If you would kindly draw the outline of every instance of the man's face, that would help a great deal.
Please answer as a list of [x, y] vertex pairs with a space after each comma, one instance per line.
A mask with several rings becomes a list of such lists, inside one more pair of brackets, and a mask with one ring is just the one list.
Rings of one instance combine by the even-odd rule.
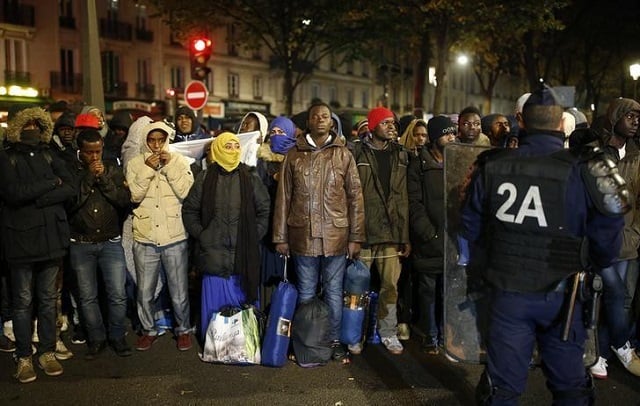
[[167, 138], [166, 134], [160, 131], [153, 131], [147, 135], [147, 144], [150, 149], [153, 153], [160, 153], [165, 143]]
[[98, 161], [102, 160], [103, 144], [103, 140], [92, 142], [84, 142], [79, 151], [79, 158], [85, 165], [89, 165], [91, 162]]
[[189, 116], [185, 114], [179, 114], [176, 120], [177, 127], [181, 134], [189, 134], [192, 132], [193, 122], [192, 118]]
[[614, 128], [614, 132], [620, 136], [628, 138], [631, 138], [635, 136], [638, 130], [640, 123], [640, 111], [631, 111], [627, 112], [621, 119], [619, 119]]
[[469, 113], [459, 117], [458, 124], [458, 137], [461, 142], [466, 143], [472, 143], [477, 140], [481, 132], [481, 121], [480, 116], [474, 113]]
[[492, 138], [492, 141], [496, 141], [503, 140], [506, 135], [510, 132], [510, 126], [509, 122], [507, 118], [503, 116], [497, 116], [494, 120], [491, 126], [491, 134], [487, 134]]
[[58, 130], [58, 135], [60, 139], [64, 145], [71, 145], [73, 142], [75, 138], [75, 133], [76, 135], [75, 129], [72, 127], [59, 127]]
[[385, 141], [390, 141], [396, 139], [398, 132], [395, 121], [393, 117], [389, 117], [379, 122], [379, 123], [373, 130], [372, 136], [378, 140]]
[[253, 115], [248, 115], [243, 121], [240, 128], [240, 133], [244, 133], [254, 131], [258, 131], [259, 129], [259, 125], [257, 117]]
[[328, 135], [332, 125], [331, 113], [329, 109], [325, 106], [316, 106], [310, 110], [308, 120], [308, 127], [311, 135], [315, 137], [316, 136], [323, 136]]
[[445, 146], [450, 143], [454, 142], [456, 138], [456, 134], [452, 133], [439, 137], [436, 141], [436, 145], [440, 151], [443, 151]]
[[413, 135], [414, 141], [416, 146], [423, 146], [426, 144], [427, 136], [427, 129], [422, 125], [418, 125], [414, 127], [412, 135]]

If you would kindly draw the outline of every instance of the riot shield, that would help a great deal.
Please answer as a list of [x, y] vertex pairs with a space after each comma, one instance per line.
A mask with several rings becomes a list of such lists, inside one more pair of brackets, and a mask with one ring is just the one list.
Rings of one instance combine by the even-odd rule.
[[477, 156], [488, 148], [470, 145], [453, 143], [445, 147], [444, 172], [445, 208], [446, 212], [445, 223], [444, 274], [443, 280], [444, 334], [444, 345], [446, 353], [455, 360], [472, 363], [484, 363], [485, 355], [483, 340], [486, 325], [487, 305], [484, 285], [480, 276], [480, 270], [477, 265], [468, 263], [464, 250], [459, 250], [459, 237], [461, 229], [460, 214], [462, 190], [470, 172], [470, 168]]
[[[474, 252], [473, 260], [469, 262], [468, 249], [462, 249], [464, 242], [460, 237], [461, 228], [460, 215], [462, 200], [462, 191], [470, 174], [471, 167], [477, 156], [488, 148], [461, 144], [450, 144], [445, 148], [444, 171], [445, 205], [446, 210], [443, 290], [444, 324], [444, 344], [446, 353], [455, 360], [471, 363], [486, 363], [485, 341], [488, 324], [488, 295], [487, 288], [481, 276], [483, 263], [482, 252]], [[594, 365], [598, 358], [597, 333], [596, 328], [589, 328], [585, 347], [584, 364], [588, 367]], [[533, 363], [539, 365], [537, 346], [533, 355]]]

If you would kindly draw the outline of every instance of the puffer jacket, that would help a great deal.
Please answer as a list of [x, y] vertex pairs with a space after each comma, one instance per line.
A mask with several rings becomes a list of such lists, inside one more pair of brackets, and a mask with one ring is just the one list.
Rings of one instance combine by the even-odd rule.
[[428, 148], [423, 148], [417, 157], [413, 157], [410, 161], [408, 172], [408, 189], [410, 224], [410, 235], [412, 247], [411, 260], [415, 271], [439, 273], [443, 272], [444, 250], [444, 225], [445, 221], [444, 202], [445, 198], [443, 165], [437, 162], [430, 153]]
[[305, 256], [333, 256], [346, 254], [349, 242], [365, 242], [364, 217], [364, 204], [360, 181], [354, 159], [341, 138], [333, 135], [333, 141], [320, 147], [311, 146], [305, 136], [298, 137], [295, 147], [289, 150], [282, 165], [276, 198], [273, 222], [273, 243], [288, 243], [290, 250], [293, 254]]
[[[127, 164], [125, 175], [130, 189], [132, 202], [139, 205], [133, 209], [133, 218], [134, 240], [141, 243], [165, 246], [188, 239], [182, 219], [182, 204], [194, 182], [189, 160], [181, 154], [172, 153], [169, 162], [158, 170], [151, 169], [145, 162], [152, 153], [147, 144], [146, 139], [141, 144], [140, 153]], [[144, 132], [146, 138], [149, 128], [160, 123], [151, 123]], [[168, 151], [169, 136], [162, 148]], [[172, 130], [167, 125], [167, 132]]]
[[[238, 238], [238, 227], [241, 215], [241, 188], [240, 173], [239, 168], [229, 173], [215, 164], [198, 174], [194, 184], [183, 204], [183, 218], [185, 226], [190, 235], [198, 241], [197, 264], [203, 272], [227, 278], [235, 272], [235, 255]], [[253, 201], [256, 217], [248, 220], [256, 230], [258, 240], [265, 236], [268, 224], [270, 211], [270, 201], [268, 193], [254, 169], [247, 169], [251, 180], [254, 197]], [[204, 181], [208, 171], [218, 171], [213, 217], [207, 227], [203, 228], [201, 212]], [[254, 250], [258, 247], [249, 247]]]
[[363, 192], [365, 205], [366, 231], [366, 241], [367, 245], [384, 244], [405, 244], [410, 243], [409, 234], [409, 218], [407, 184], [408, 153], [403, 147], [395, 143], [389, 143], [388, 147], [391, 153], [390, 193], [387, 199], [384, 195], [384, 189], [378, 177], [378, 170], [375, 157], [370, 141], [366, 140], [355, 147], [354, 152]]
[[[69, 227], [63, 203], [75, 195], [72, 177], [66, 165], [50, 148], [53, 126], [49, 113], [38, 107], [23, 109], [9, 120], [7, 131], [7, 148], [0, 152], [0, 194], [3, 203], [1, 228], [4, 256], [9, 263], [29, 263], [60, 258], [65, 255], [69, 244]], [[21, 131], [25, 124], [35, 120], [40, 128], [40, 143], [34, 146], [21, 143]]]

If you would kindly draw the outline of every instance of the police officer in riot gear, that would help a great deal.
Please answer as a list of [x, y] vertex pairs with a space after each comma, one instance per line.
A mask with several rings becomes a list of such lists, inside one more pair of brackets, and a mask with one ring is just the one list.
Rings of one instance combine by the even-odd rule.
[[486, 339], [487, 365], [477, 389], [479, 404], [515, 405], [525, 388], [534, 345], [537, 341], [548, 388], [553, 394], [554, 404], [565, 405], [590, 404], [593, 399], [593, 385], [583, 363], [586, 333], [582, 318], [582, 304], [578, 301], [568, 313], [568, 291], [581, 267], [580, 248], [588, 243], [588, 256], [596, 267], [605, 267], [613, 261], [621, 245], [622, 213], [628, 210], [628, 193], [613, 163], [599, 164], [605, 155], [596, 149], [563, 150], [562, 110], [553, 91], [545, 85], [531, 94], [523, 109], [524, 132], [518, 149], [491, 150], [479, 155], [462, 210], [463, 236], [486, 254], [483, 276], [492, 288], [489, 309], [489, 325]]

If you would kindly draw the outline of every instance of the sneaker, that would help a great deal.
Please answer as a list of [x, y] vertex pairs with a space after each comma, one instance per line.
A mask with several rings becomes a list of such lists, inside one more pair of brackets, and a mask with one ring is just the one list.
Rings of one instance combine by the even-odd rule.
[[421, 343], [421, 351], [422, 351], [430, 355], [438, 355], [440, 352], [440, 348], [437, 343], [438, 342], [433, 342], [433, 340], [432, 339], [424, 338]]
[[30, 357], [24, 357], [17, 360], [18, 365], [16, 374], [14, 375], [17, 380], [22, 383], [27, 383], [35, 381], [37, 376], [33, 367], [32, 358]]
[[4, 334], [10, 341], [15, 342], [15, 337], [13, 329], [13, 325], [12, 320], [8, 320], [3, 323], [3, 328]]
[[445, 351], [445, 358], [449, 361], [453, 363], [459, 363], [459, 360], [455, 358]]
[[600, 356], [597, 361], [594, 365], [590, 367], [590, 371], [592, 376], [597, 379], [606, 379], [608, 374], [607, 373], [607, 369], [608, 365], [606, 359]]
[[624, 346], [617, 349], [611, 347], [615, 354], [626, 369], [633, 374], [640, 377], [640, 359], [635, 352], [635, 350], [631, 347], [629, 342], [627, 341]]
[[127, 343], [125, 336], [111, 341], [110, 343], [112, 348], [116, 354], [121, 357], [127, 357], [132, 355], [132, 349]]
[[71, 340], [72, 344], [80, 345], [81, 344], [85, 344], [86, 342], [86, 338], [83, 329], [78, 325], [76, 325], [74, 329], [74, 333]]
[[64, 342], [60, 339], [56, 340], [55, 357], [59, 360], [67, 360], [73, 357], [74, 354], [65, 346]]
[[349, 344], [347, 347], [349, 352], [354, 355], [359, 355], [362, 353], [363, 347], [361, 343], [359, 342], [355, 344]]
[[191, 336], [188, 332], [183, 334], [179, 334], [177, 338], [177, 346], [178, 350], [182, 351], [186, 351], [192, 348], [192, 343]]
[[410, 339], [410, 329], [408, 324], [406, 323], [399, 323], [397, 326], [397, 333], [398, 339], [402, 341], [406, 341]]
[[136, 342], [135, 348], [139, 351], [146, 351], [150, 349], [152, 345], [156, 340], [157, 336], [148, 335], [146, 334], [141, 335]]
[[91, 343], [88, 345], [88, 349], [85, 355], [85, 360], [94, 360], [99, 354], [103, 352], [106, 347], [106, 345], [105, 341], [100, 341], [95, 343]]
[[58, 376], [63, 374], [63, 369], [61, 365], [56, 358], [54, 352], [47, 352], [39, 356], [38, 361], [39, 367], [44, 371], [46, 375], [51, 376]]
[[399, 341], [397, 336], [393, 335], [395, 336], [383, 337], [382, 339], [382, 343], [391, 354], [398, 355], [402, 354], [403, 350], [403, 346], [402, 345]]
[[0, 335], [0, 352], [14, 352], [16, 348], [14, 342], [9, 339], [6, 335]]
[[332, 353], [332, 358], [334, 361], [338, 361], [344, 363], [342, 364], [346, 364], [350, 363], [349, 355], [348, 354], [343, 345], [338, 341], [334, 341], [331, 343]]

